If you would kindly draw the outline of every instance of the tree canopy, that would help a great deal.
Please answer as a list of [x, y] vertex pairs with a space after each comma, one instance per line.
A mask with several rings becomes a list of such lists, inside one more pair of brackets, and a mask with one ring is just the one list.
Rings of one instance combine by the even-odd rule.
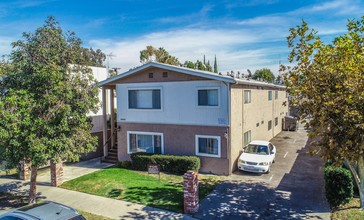
[[[21, 161], [30, 162], [32, 170], [32, 181], [35, 174], [35, 182], [37, 168], [45, 164], [50, 160], [57, 162], [58, 160], [77, 161], [80, 153], [85, 153], [95, 149], [97, 142], [96, 138], [90, 135], [92, 124], [87, 115], [90, 111], [96, 111], [98, 104], [98, 89], [90, 69], [85, 66], [89, 64], [82, 55], [85, 50], [81, 47], [82, 41], [72, 32], [64, 33], [55, 18], [49, 17], [43, 26], [39, 28], [33, 33], [23, 33], [23, 39], [13, 43], [13, 49], [9, 57], [9, 65], [4, 66], [5, 76], [0, 86], [0, 158], [6, 160], [9, 167], [17, 167]], [[30, 202], [34, 202], [35, 194], [34, 182], [31, 182]]]
[[273, 73], [270, 69], [266, 68], [261, 69], [257, 70], [256, 70], [252, 77], [253, 79], [258, 80], [256, 79], [261, 79], [267, 82], [273, 83], [275, 78], [274, 74]]
[[[364, 164], [363, 160], [364, 154], [364, 37], [364, 17], [360, 20], [350, 20], [347, 26], [348, 32], [334, 39], [332, 43], [327, 44], [322, 41], [315, 30], [309, 28], [305, 21], [300, 25], [290, 29], [290, 34], [287, 39], [291, 52], [289, 56], [289, 61], [293, 66], [281, 66], [289, 93], [293, 96], [292, 105], [297, 108], [301, 118], [310, 129], [308, 134], [312, 140], [312, 145], [316, 147], [312, 149], [311, 153], [318, 153], [326, 160], [331, 160], [338, 164], [347, 161], [359, 187], [362, 207], [364, 207]], [[355, 163], [358, 167], [358, 173], [352, 168]]]
[[159, 49], [152, 47], [154, 46], [147, 46], [145, 50], [140, 51], [140, 61], [143, 65], [144, 64], [151, 61], [156, 61], [162, 63], [173, 65], [179, 65], [179, 63], [178, 58], [175, 57], [171, 55], [162, 47], [158, 48]]

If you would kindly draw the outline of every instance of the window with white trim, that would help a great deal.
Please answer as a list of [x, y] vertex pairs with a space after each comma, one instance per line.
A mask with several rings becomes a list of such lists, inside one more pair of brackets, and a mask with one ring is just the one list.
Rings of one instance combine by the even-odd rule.
[[132, 90], [128, 90], [128, 101], [129, 109], [161, 109], [161, 89], [130, 89]]
[[272, 100], [272, 91], [268, 91], [268, 99], [269, 101]]
[[219, 106], [219, 89], [198, 89], [198, 106]]
[[278, 117], [276, 117], [275, 120], [275, 126], [279, 125], [278, 124]]
[[196, 155], [200, 156], [215, 157], [220, 157], [221, 153], [221, 141], [220, 136], [199, 135], [198, 135], [196, 135], [195, 142], [196, 151]]
[[268, 130], [271, 130], [272, 128], [272, 120], [268, 121]]
[[244, 90], [244, 104], [251, 103], [251, 90]]
[[244, 133], [244, 146], [248, 145], [251, 141], [251, 130], [250, 130]]
[[129, 131], [127, 132], [128, 136], [128, 152], [129, 154], [138, 152], [142, 152], [153, 153], [162, 154], [163, 152], [163, 134], [161, 133], [138, 132], [137, 132]]
[[278, 91], [276, 89], [275, 94], [275, 100], [279, 99], [278, 98]]

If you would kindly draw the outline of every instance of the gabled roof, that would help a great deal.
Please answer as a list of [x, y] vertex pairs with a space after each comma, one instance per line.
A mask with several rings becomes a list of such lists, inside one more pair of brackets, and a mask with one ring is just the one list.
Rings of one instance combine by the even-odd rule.
[[205, 71], [198, 70], [182, 67], [166, 64], [155, 62], [150, 62], [143, 65], [125, 72], [118, 75], [105, 80], [98, 83], [98, 86], [102, 86], [109, 83], [123, 78], [133, 74], [137, 72], [141, 71], [150, 67], [154, 67], [177, 72], [195, 76], [202, 77], [208, 79], [216, 80], [225, 82], [230, 83], [235, 83], [236, 81], [234, 78], [227, 76], [218, 75], [218, 74]]
[[145, 64], [115, 76], [99, 82], [97, 86], [101, 87], [107, 84], [123, 78], [129, 76], [133, 74], [151, 67], [154, 67], [177, 72], [190, 75], [196, 76], [208, 79], [220, 81], [228, 83], [244, 84], [248, 85], [265, 86], [276, 88], [286, 88], [282, 85], [278, 85], [271, 83], [263, 82], [250, 79], [242, 79], [236, 78], [229, 76], [216, 74], [211, 72], [192, 69], [184, 67], [176, 66], [162, 63], [154, 62], [149, 62]]

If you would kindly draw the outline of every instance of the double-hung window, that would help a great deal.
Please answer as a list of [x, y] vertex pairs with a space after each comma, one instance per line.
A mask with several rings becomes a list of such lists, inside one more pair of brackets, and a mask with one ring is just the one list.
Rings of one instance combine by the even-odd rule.
[[220, 157], [221, 153], [221, 143], [220, 136], [199, 135], [198, 135], [196, 135], [195, 146], [196, 144], [196, 155], [200, 156], [215, 157]]
[[130, 109], [161, 109], [161, 90], [159, 89], [132, 89], [128, 91], [129, 110]]
[[219, 89], [215, 88], [217, 89], [198, 89], [198, 106], [219, 106]]
[[250, 130], [244, 133], [244, 146], [248, 145], [251, 141], [251, 130]]
[[251, 103], [251, 90], [244, 90], [244, 103], [246, 104], [247, 103]]
[[129, 131], [127, 132], [128, 136], [128, 153], [144, 152], [151, 153], [156, 153], [160, 154], [163, 153], [163, 134], [161, 133], [138, 132]]
[[268, 91], [268, 100], [271, 101], [272, 99], [272, 91]]

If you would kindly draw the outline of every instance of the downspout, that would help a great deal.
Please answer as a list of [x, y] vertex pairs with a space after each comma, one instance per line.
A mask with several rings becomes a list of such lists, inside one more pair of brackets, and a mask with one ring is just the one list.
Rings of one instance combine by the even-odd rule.
[[227, 152], [228, 168], [228, 175], [231, 175], [232, 173], [231, 156], [231, 131], [230, 133], [231, 127], [230, 119], [231, 113], [231, 105], [230, 107], [231, 101], [230, 102], [231, 96], [231, 90], [230, 83], [223, 82], [227, 87], [228, 92], [227, 97], [227, 126], [228, 126], [225, 137], [226, 139]]

